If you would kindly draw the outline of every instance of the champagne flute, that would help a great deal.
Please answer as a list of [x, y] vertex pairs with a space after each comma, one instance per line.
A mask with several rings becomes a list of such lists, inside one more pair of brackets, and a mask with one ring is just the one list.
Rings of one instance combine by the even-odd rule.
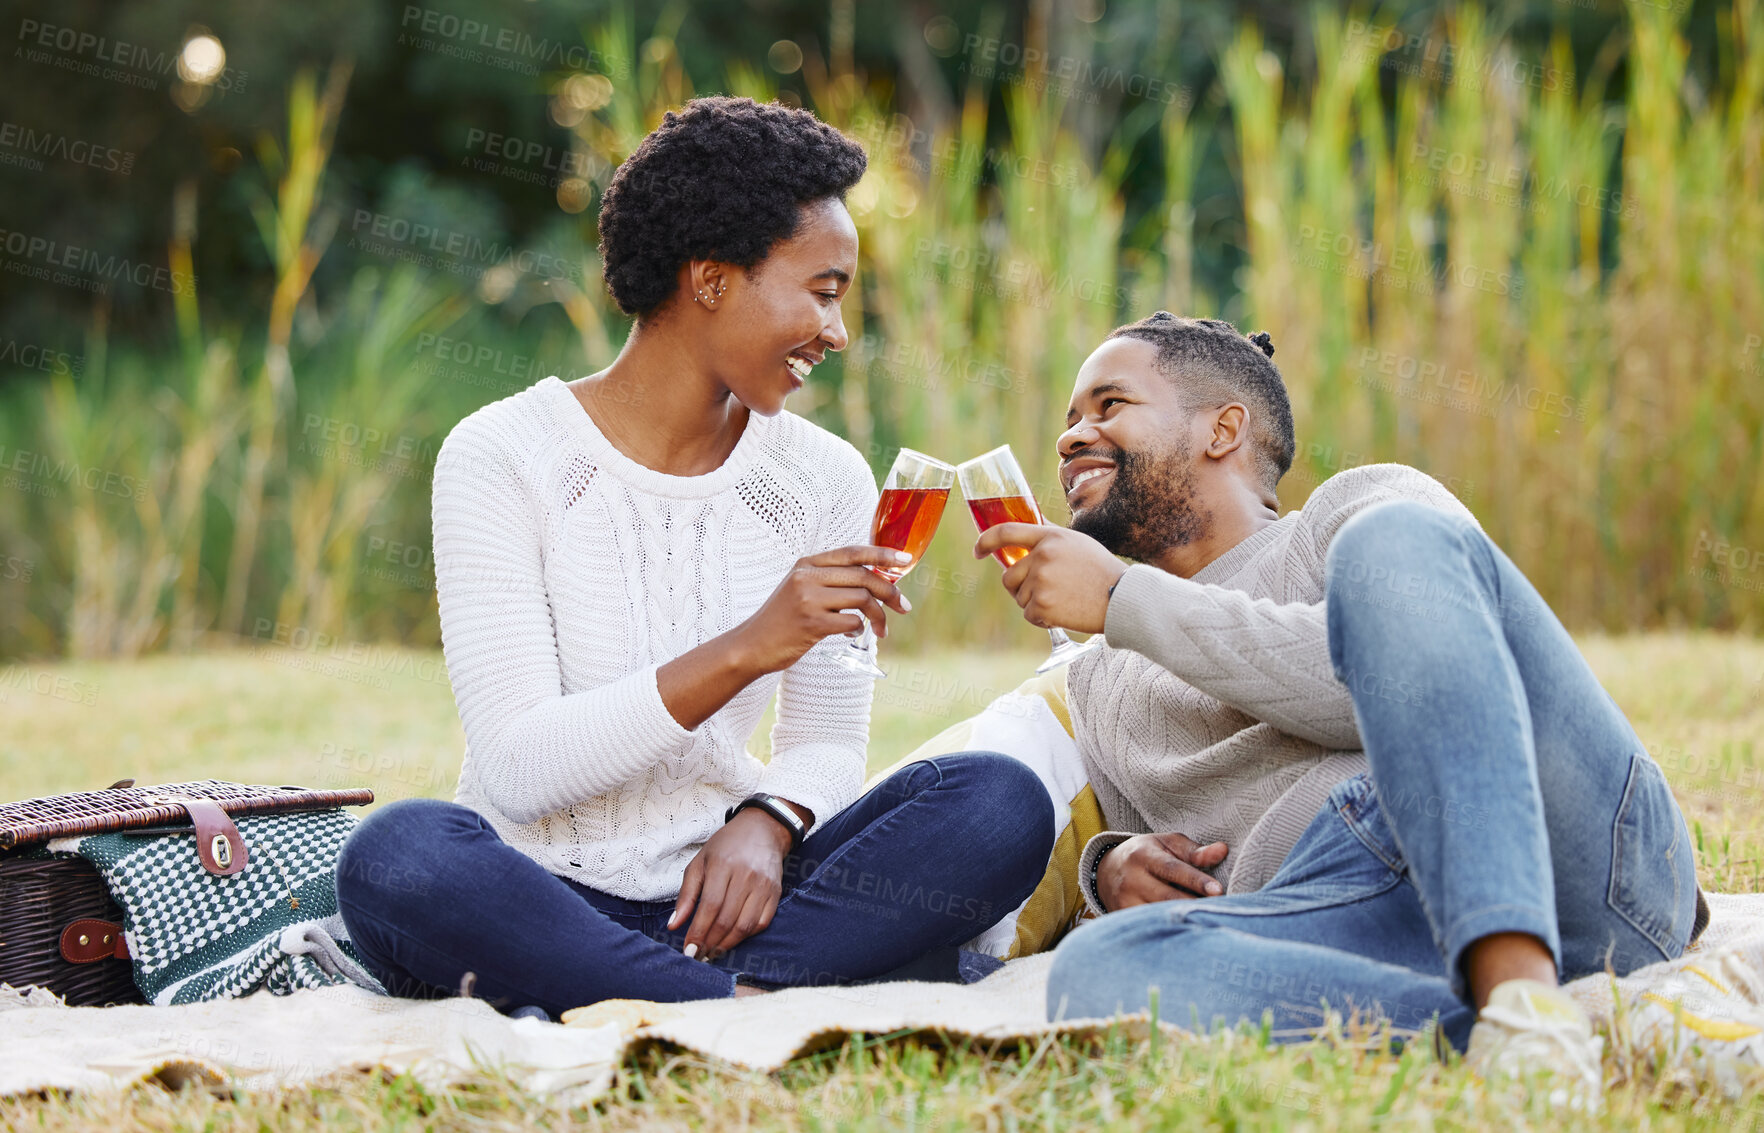
[[[938, 525], [956, 476], [955, 467], [910, 449], [902, 448], [884, 482], [872, 524], [871, 544], [905, 552], [913, 559], [903, 566], [872, 566], [865, 568], [896, 584], [919, 562]], [[876, 638], [867, 618], [860, 633], [835, 658], [840, 664], [880, 680], [887, 674], [876, 665]]]
[[[1032, 489], [1007, 444], [961, 464], [957, 470], [963, 494], [980, 532], [1004, 522], [1040, 524], [1045, 522], [1034, 498]], [[1058, 627], [1048, 629], [1052, 646], [1051, 655], [1035, 670], [1039, 675], [1065, 664], [1100, 645], [1096, 637], [1081, 644], [1073, 641]], [[1028, 553], [1024, 547], [1005, 546], [993, 553], [1007, 570]]]

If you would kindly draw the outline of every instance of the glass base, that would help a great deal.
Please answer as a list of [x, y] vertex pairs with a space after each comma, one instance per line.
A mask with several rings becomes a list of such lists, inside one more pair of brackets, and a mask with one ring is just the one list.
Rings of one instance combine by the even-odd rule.
[[[876, 664], [877, 640], [873, 628], [865, 618], [860, 629], [846, 635], [847, 647], [837, 651], [834, 659], [844, 667], [876, 679], [883, 679], [888, 675]], [[855, 610], [847, 612], [859, 613]]]
[[875, 679], [884, 679], [888, 675], [876, 665], [867, 652], [853, 645], [835, 655], [834, 660], [841, 665], [853, 671], [867, 675]]
[[1057, 640], [1049, 656], [1034, 670], [1038, 675], [1043, 674], [1064, 665], [1102, 645], [1100, 638], [1095, 637], [1083, 643], [1074, 642], [1060, 632], [1059, 637], [1064, 640]]

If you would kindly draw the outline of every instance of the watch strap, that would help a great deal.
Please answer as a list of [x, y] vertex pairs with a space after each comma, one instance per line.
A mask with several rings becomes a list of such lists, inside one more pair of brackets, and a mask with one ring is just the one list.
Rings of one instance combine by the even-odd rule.
[[797, 851], [804, 841], [806, 829], [802, 820], [781, 798], [761, 792], [749, 796], [727, 810], [725, 822], [730, 821], [741, 811], [750, 807], [763, 809], [790, 833], [791, 841], [790, 853]]

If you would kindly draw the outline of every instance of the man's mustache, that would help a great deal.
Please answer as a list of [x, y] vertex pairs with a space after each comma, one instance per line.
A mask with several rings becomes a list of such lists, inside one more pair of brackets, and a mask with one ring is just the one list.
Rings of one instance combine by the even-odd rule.
[[1080, 458], [1094, 457], [1111, 461], [1117, 464], [1121, 463], [1124, 457], [1129, 455], [1120, 449], [1101, 449], [1094, 447], [1089, 447], [1062, 459], [1061, 466], [1063, 467]]

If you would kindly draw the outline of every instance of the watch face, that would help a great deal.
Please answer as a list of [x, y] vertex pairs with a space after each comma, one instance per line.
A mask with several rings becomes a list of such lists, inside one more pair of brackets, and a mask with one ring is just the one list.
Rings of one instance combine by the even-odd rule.
[[794, 839], [800, 839], [805, 831], [805, 824], [789, 805], [779, 798], [765, 793], [755, 793], [730, 810], [725, 821], [732, 819], [737, 812], [751, 805], [763, 809], [792, 832]]
[[766, 800], [769, 808], [794, 829], [800, 830], [803, 824], [800, 817], [796, 815], [793, 809], [777, 797], [767, 795]]

